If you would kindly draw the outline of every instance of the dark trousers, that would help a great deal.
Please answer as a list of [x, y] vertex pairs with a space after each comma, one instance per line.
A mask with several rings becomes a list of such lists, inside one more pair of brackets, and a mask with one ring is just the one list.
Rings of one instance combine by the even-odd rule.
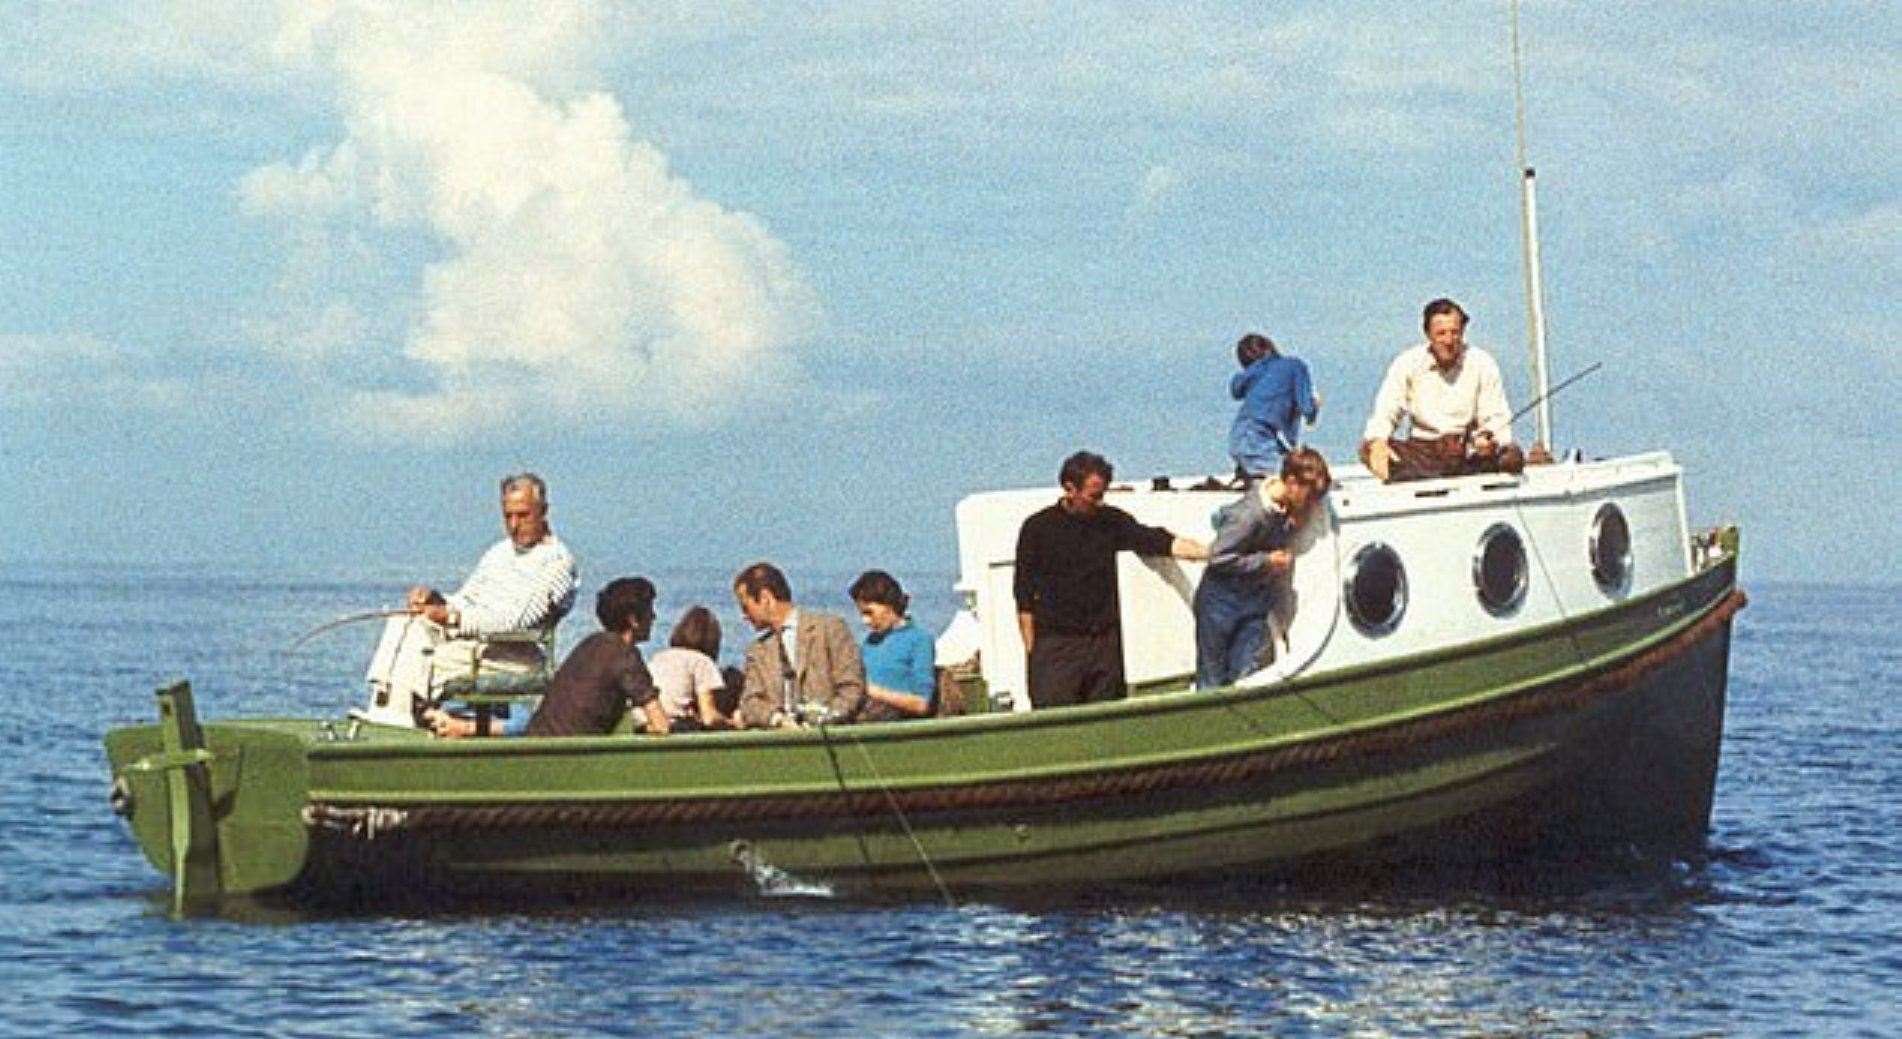
[[1467, 456], [1463, 437], [1456, 434], [1436, 439], [1409, 438], [1388, 440], [1391, 456], [1389, 481], [1394, 482], [1492, 472], [1518, 473], [1524, 468], [1524, 454], [1517, 445], [1506, 445], [1498, 448], [1491, 457], [1484, 458]]
[[1113, 628], [1102, 633], [1085, 635], [1038, 631], [1028, 661], [1028, 692], [1033, 707], [1038, 709], [1120, 699], [1126, 692], [1119, 630]]

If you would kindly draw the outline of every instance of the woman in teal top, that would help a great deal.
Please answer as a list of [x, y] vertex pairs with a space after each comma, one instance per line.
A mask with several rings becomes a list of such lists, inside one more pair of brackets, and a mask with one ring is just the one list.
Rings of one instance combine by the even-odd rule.
[[935, 642], [904, 615], [909, 601], [898, 582], [884, 571], [871, 570], [861, 574], [848, 590], [868, 631], [861, 645], [867, 680], [867, 701], [860, 713], [860, 721], [891, 721], [930, 716], [936, 706]]

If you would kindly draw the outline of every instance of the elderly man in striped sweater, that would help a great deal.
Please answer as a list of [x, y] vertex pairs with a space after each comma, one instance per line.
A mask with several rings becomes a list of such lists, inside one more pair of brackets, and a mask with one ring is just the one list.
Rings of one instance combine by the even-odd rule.
[[542, 664], [540, 647], [528, 642], [507, 642], [484, 646], [481, 636], [544, 631], [558, 623], [575, 601], [578, 574], [573, 554], [549, 529], [546, 483], [531, 472], [505, 478], [501, 484], [501, 512], [507, 536], [487, 551], [459, 590], [445, 595], [425, 585], [411, 588], [407, 598], [407, 614], [389, 619], [367, 674], [371, 689], [370, 720], [399, 725], [414, 725], [413, 705], [433, 701], [443, 682], [470, 674], [479, 658], [483, 670], [531, 671]]

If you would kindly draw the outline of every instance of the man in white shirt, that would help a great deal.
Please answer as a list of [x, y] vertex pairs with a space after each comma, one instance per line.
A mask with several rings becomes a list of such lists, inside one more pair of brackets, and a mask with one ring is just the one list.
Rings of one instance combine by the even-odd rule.
[[[1525, 464], [1524, 453], [1513, 443], [1510, 412], [1497, 362], [1488, 353], [1464, 342], [1468, 315], [1455, 301], [1441, 297], [1427, 304], [1422, 315], [1427, 341], [1400, 354], [1386, 373], [1363, 433], [1359, 457], [1383, 482], [1496, 471], [1518, 473]], [[1403, 439], [1395, 436], [1403, 419], [1409, 423], [1409, 435]]]
[[501, 512], [507, 536], [487, 551], [459, 590], [445, 595], [423, 584], [409, 589], [406, 614], [389, 619], [366, 676], [371, 686], [370, 720], [399, 725], [413, 724], [412, 705], [431, 702], [445, 681], [469, 675], [480, 664], [482, 671], [531, 671], [543, 664], [541, 649], [532, 640], [484, 645], [482, 637], [520, 633], [544, 633], [558, 623], [573, 605], [577, 586], [577, 567], [571, 552], [549, 529], [546, 485], [537, 475], [526, 473], [505, 478], [501, 484]]

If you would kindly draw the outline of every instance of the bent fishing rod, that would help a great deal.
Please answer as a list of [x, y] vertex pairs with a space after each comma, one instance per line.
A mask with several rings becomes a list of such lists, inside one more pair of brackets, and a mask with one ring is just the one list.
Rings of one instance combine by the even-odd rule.
[[286, 652], [293, 652], [315, 637], [326, 632], [349, 625], [362, 622], [410, 615], [413, 611], [405, 608], [389, 608], [359, 612], [345, 615], [319, 625], [301, 635], [287, 646]]
[[1595, 362], [1557, 384], [1512, 415], [1508, 421], [1509, 425], [1550, 399], [1572, 384], [1595, 372], [1603, 366], [1603, 362]]

